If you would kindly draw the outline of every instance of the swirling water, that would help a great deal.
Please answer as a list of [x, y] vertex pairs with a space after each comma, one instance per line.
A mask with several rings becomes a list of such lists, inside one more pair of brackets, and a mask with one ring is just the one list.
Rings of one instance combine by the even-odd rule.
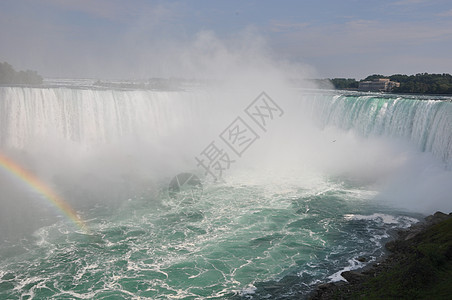
[[5, 298], [62, 299], [111, 299], [110, 297], [130, 298], [171, 299], [228, 298], [241, 295], [259, 297], [268, 295], [268, 285], [258, 283], [273, 280], [282, 281], [272, 291], [274, 298], [306, 294], [312, 285], [347, 267], [357, 267], [361, 264], [356, 259], [361, 256], [373, 261], [383, 254], [382, 243], [389, 237], [388, 230], [407, 226], [416, 220], [413, 216], [370, 205], [367, 201], [373, 194], [325, 182], [325, 190], [316, 192], [301, 190], [274, 194], [259, 186], [209, 186], [199, 201], [188, 206], [176, 205], [163, 195], [154, 200], [143, 196], [132, 198], [116, 209], [100, 206], [93, 208], [87, 215], [92, 234], [88, 235], [78, 231], [63, 221], [38, 229], [32, 237], [17, 244], [6, 244], [1, 248], [2, 262], [0, 280], [0, 292]]
[[[385, 254], [382, 246], [396, 228], [407, 227], [422, 216], [378, 202], [378, 187], [319, 172], [303, 172], [286, 180], [275, 173], [267, 180], [248, 180], [259, 176], [246, 172], [240, 176], [233, 173], [222, 183], [204, 183], [203, 197], [189, 202], [180, 202], [168, 196], [167, 185], [169, 177], [154, 182], [152, 189], [132, 186], [118, 196], [115, 188], [121, 182], [135, 179], [120, 173], [121, 180], [112, 177], [105, 189], [84, 191], [81, 186], [76, 194], [64, 184], [59, 189], [79, 211], [91, 230], [85, 233], [57, 215], [47, 224], [41, 225], [19, 239], [6, 238], [0, 244], [0, 297], [6, 299], [226, 299], [232, 298], [275, 299], [299, 298], [307, 295], [315, 283], [331, 280], [340, 280], [340, 270], [362, 267], [357, 257], [365, 257], [369, 263]], [[52, 130], [52, 136], [78, 144], [91, 145], [93, 141], [107, 143], [118, 136], [140, 132], [142, 127], [156, 129], [149, 133], [154, 140], [173, 132], [198, 118], [202, 109], [196, 106], [197, 98], [178, 93], [139, 91], [100, 91], [92, 90], [3, 88], [2, 92], [0, 140], [4, 149], [27, 149], [32, 138]], [[446, 102], [407, 102], [408, 106], [418, 105], [401, 113], [399, 109], [389, 109], [406, 100], [378, 97], [317, 95], [309, 98], [303, 106], [318, 116], [322, 126], [331, 125], [347, 129], [354, 128], [364, 136], [374, 134], [395, 136], [411, 140], [424, 151], [433, 151], [440, 161], [450, 163], [450, 105]], [[423, 105], [438, 106], [435, 113], [421, 113]], [[8, 196], [1, 196], [2, 206], [8, 208]], [[110, 169], [95, 165], [105, 177]], [[72, 183], [87, 182], [71, 176]], [[323, 97], [326, 101], [310, 102]], [[190, 103], [179, 107], [182, 100]], [[117, 201], [107, 201], [117, 196]], [[373, 114], [358, 112], [364, 110]]]

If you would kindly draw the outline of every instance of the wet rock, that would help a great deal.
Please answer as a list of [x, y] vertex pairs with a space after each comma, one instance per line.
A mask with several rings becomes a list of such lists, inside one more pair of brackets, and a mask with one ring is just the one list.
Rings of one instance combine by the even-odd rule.
[[319, 284], [316, 288], [308, 297], [309, 300], [314, 300], [331, 299], [333, 295], [342, 284], [333, 282], [331, 282], [327, 283]]
[[[452, 213], [450, 214], [446, 214], [441, 212], [437, 212], [432, 215], [426, 217], [422, 223], [422, 221], [413, 225], [409, 228], [404, 230], [399, 230], [398, 235], [400, 240], [406, 240], [404, 241], [410, 240], [417, 236], [420, 233], [424, 231], [429, 227], [435, 225], [452, 217]], [[386, 249], [390, 250], [389, 248]]]
[[428, 222], [422, 222], [421, 220], [421, 222], [414, 224], [409, 228], [407, 229], [400, 230], [397, 232], [398, 236], [398, 240], [408, 240], [413, 238], [426, 229], [428, 224], [426, 223]]
[[329, 289], [335, 286], [335, 284], [333, 283], [324, 283], [317, 286], [318, 289], [323, 290]]
[[397, 241], [390, 241], [385, 244], [385, 248], [391, 252], [397, 252], [398, 248], [398, 244]]
[[367, 278], [367, 276], [359, 272], [355, 271], [346, 271], [341, 273], [341, 276], [345, 278], [349, 283], [357, 283], [361, 282]]
[[[348, 271], [340, 273], [348, 282], [341, 282], [341, 286], [336, 283], [319, 284], [307, 299], [347, 299], [363, 297], [367, 297], [369, 292], [365, 289], [371, 278], [380, 278], [392, 270], [404, 270], [418, 262], [412, 260], [419, 257], [412, 253], [420, 243], [428, 243], [424, 239], [430, 237], [436, 230], [445, 231], [444, 227], [437, 229], [432, 229], [433, 226], [447, 220], [452, 218], [452, 213], [448, 214], [438, 212], [425, 218], [425, 221], [412, 225], [409, 229], [398, 231], [398, 236], [395, 240], [388, 242], [385, 246], [391, 253], [382, 260], [369, 267], [365, 267], [360, 272], [356, 271]], [[452, 248], [444, 254], [446, 258], [452, 259]], [[443, 233], [441, 243], [445, 243], [449, 235]], [[362, 257], [358, 257], [357, 260], [362, 262]], [[421, 276], [425, 273], [415, 274]]]
[[364, 257], [359, 257], [358, 256], [357, 261], [361, 262], [365, 262], [368, 260]]

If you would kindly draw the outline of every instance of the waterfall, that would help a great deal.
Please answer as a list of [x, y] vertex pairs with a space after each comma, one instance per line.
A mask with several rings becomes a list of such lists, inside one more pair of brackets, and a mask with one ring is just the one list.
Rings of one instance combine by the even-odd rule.
[[168, 135], [194, 122], [197, 117], [197, 107], [205, 96], [199, 93], [183, 92], [171, 92], [138, 90], [134, 91], [59, 88], [38, 88], [4, 87], [0, 89], [0, 146], [18, 148], [24, 148], [28, 141], [50, 136], [54, 138], [69, 140], [86, 145], [113, 142], [122, 137], [140, 134], [145, 135], [149, 138]]
[[304, 96], [311, 106], [312, 111], [320, 121], [322, 126], [335, 126], [347, 130], [353, 130], [364, 136], [385, 136], [406, 139], [416, 144], [421, 151], [430, 152], [450, 166], [452, 162], [452, 102], [447, 98], [432, 100], [425, 97], [411, 97], [372, 95], [346, 94], [338, 95], [328, 95]]
[[[221, 110], [213, 116], [213, 111], [221, 102], [218, 98], [203, 92], [185, 91], [112, 90], [69, 88], [48, 88], [0, 87], [0, 147], [24, 148], [29, 141], [50, 136], [92, 146], [96, 144], [113, 142], [123, 137], [144, 136], [148, 139], [155, 139], [178, 133], [186, 133], [194, 128], [208, 127], [213, 123], [217, 124], [218, 131], [229, 122], [227, 117], [223, 120], [218, 119], [222, 115]], [[302, 98], [309, 103], [309, 109], [321, 123], [321, 126], [334, 126], [347, 130], [354, 130], [364, 136], [380, 135], [411, 140], [422, 151], [430, 152], [450, 166], [452, 162], [452, 103], [446, 98], [438, 100], [430, 100], [424, 97], [413, 97], [327, 93], [305, 95]], [[288, 109], [301, 109], [296, 98], [285, 104]], [[229, 111], [236, 114], [241, 111], [230, 108]], [[228, 102], [222, 109], [227, 111]], [[302, 109], [306, 110], [306, 106], [302, 105]]]

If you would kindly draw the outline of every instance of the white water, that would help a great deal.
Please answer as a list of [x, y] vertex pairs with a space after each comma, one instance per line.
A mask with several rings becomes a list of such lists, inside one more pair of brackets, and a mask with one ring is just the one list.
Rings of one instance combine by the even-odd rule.
[[452, 162], [452, 99], [445, 97], [433, 100], [425, 96], [415, 97], [408, 97], [394, 96], [349, 94], [343, 95], [325, 97], [310, 97], [309, 101], [318, 102], [313, 104], [324, 125], [333, 125], [347, 130], [352, 129], [364, 136], [385, 136], [410, 140], [424, 152], [430, 152], [450, 166]]
[[48, 184], [79, 210], [92, 230], [93, 236], [87, 237], [76, 231], [64, 219], [45, 221], [48, 214], [43, 204], [4, 172], [0, 174], [0, 239], [4, 232], [20, 236], [19, 228], [38, 218], [38, 226], [29, 225], [35, 237], [17, 243], [5, 241], [1, 249], [0, 283], [4, 284], [0, 295], [16, 296], [101, 298], [105, 296], [131, 298], [139, 296], [166, 299], [172, 297], [228, 297], [234, 294], [260, 299], [267, 297], [266, 282], [274, 289], [274, 299], [284, 299], [285, 293], [307, 293], [311, 285], [326, 279], [339, 280], [341, 271], [359, 267], [356, 257], [365, 256], [372, 262], [382, 255], [382, 245], [389, 236], [388, 231], [408, 226], [420, 215], [406, 213], [407, 209], [429, 213], [435, 210], [451, 210], [452, 174], [445, 168], [450, 160], [450, 103], [415, 100], [318, 93], [269, 93], [285, 112], [282, 117], [273, 121], [266, 132], [259, 132], [260, 138], [225, 174], [226, 183], [204, 185], [204, 196], [189, 206], [175, 206], [163, 188], [175, 174], [196, 169], [195, 157], [231, 123], [258, 94], [239, 91], [218, 94], [211, 90], [173, 92], [136, 90], [99, 90], [84, 88], [36, 88], [0, 87], [0, 149]]
[[[196, 169], [195, 157], [230, 124], [258, 94], [250, 91], [237, 90], [219, 93], [212, 89], [184, 91], [108, 90], [60, 87], [46, 88], [2, 87], [0, 91], [0, 149], [43, 179], [60, 189], [61, 193], [73, 194], [75, 190], [94, 195], [103, 194], [107, 199], [124, 197], [128, 191], [147, 189], [160, 179], [167, 180], [178, 173]], [[377, 95], [340, 95], [336, 93], [311, 93], [275, 90], [268, 93], [285, 111], [285, 115], [275, 122], [267, 133], [260, 132], [260, 140], [242, 157], [237, 160], [227, 175], [230, 182], [258, 182], [289, 189], [300, 185], [300, 178], [315, 178], [319, 173], [343, 178], [371, 186], [378, 191], [382, 199], [416, 211], [430, 212], [437, 209], [450, 209], [449, 188], [447, 183], [452, 177], [446, 169], [452, 161], [452, 104], [448, 98], [437, 101], [422, 98], [384, 97]], [[90, 197], [83, 197], [88, 203]]]

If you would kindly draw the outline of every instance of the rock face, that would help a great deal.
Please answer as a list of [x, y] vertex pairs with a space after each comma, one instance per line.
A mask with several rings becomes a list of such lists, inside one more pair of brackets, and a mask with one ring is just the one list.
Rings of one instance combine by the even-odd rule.
[[452, 213], [448, 214], [445, 214], [441, 212], [436, 212], [436, 213], [425, 218], [426, 222], [430, 225], [434, 225], [446, 220], [452, 216]]
[[[400, 293], [397, 297], [392, 291], [382, 296], [374, 293], [371, 281], [376, 278], [380, 278], [377, 286], [385, 282], [389, 285], [393, 285], [400, 290], [400, 285], [406, 286], [407, 292], [403, 297], [408, 298], [422, 298], [426, 289], [435, 285], [436, 281], [443, 282], [449, 289], [443, 287], [437, 290], [433, 287], [432, 295], [438, 295], [438, 290], [442, 293], [452, 294], [452, 278], [444, 277], [434, 270], [439, 269], [443, 272], [445, 267], [449, 267], [452, 274], [452, 220], [452, 213], [448, 214], [437, 212], [427, 217], [422, 221], [405, 230], [399, 230], [397, 239], [387, 243], [385, 247], [392, 253], [383, 260], [364, 270], [347, 271], [340, 273], [348, 282], [325, 283], [317, 286], [308, 298], [316, 300], [323, 299], [338, 299], [365, 298], [372, 294], [372, 298], [400, 298]], [[390, 272], [404, 274], [409, 277], [410, 282], [398, 281], [391, 282]], [[426, 287], [419, 287], [414, 284], [414, 290], [409, 290], [415, 281], [426, 283]], [[442, 260], [440, 265], [436, 265], [436, 261], [426, 259], [430, 257]], [[432, 279], [430, 283], [426, 282], [432, 276], [438, 279]]]
[[359, 257], [356, 259], [360, 262], [365, 262], [368, 260], [364, 257]]
[[367, 277], [368, 276], [360, 272], [354, 271], [346, 271], [341, 273], [341, 276], [345, 278], [349, 283], [358, 283], [364, 281]]

